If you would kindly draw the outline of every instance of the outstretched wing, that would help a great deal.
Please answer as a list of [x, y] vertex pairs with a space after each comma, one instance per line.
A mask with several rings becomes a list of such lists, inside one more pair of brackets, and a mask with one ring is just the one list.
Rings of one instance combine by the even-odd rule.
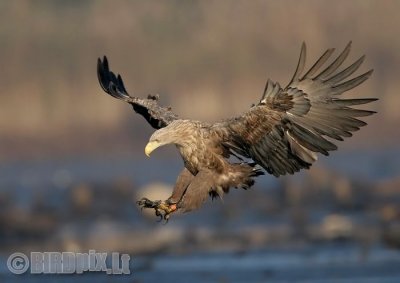
[[336, 150], [337, 146], [327, 138], [341, 141], [345, 137], [349, 137], [367, 123], [356, 118], [371, 115], [374, 111], [361, 110], [352, 108], [351, 106], [364, 104], [378, 100], [374, 98], [352, 99], [342, 99], [340, 95], [364, 82], [372, 74], [371, 70], [352, 79], [345, 80], [356, 71], [364, 60], [364, 56], [343, 70], [336, 72], [348, 55], [351, 47], [351, 41], [339, 56], [329, 65], [320, 72], [321, 67], [335, 50], [329, 48], [303, 76], [306, 54], [306, 47], [303, 42], [299, 61], [294, 76], [287, 87], [281, 88], [279, 84], [268, 80], [262, 97], [259, 103], [241, 116], [215, 125], [223, 137], [223, 144], [232, 152], [252, 159], [272, 174], [276, 176], [294, 173], [303, 168], [309, 168], [313, 162], [317, 160], [317, 152], [329, 156], [329, 151]]
[[142, 99], [130, 96], [126, 90], [122, 78], [118, 73], [117, 77], [113, 72], [109, 70], [109, 63], [105, 55], [102, 61], [99, 57], [97, 67], [97, 73], [99, 82], [103, 90], [107, 93], [116, 98], [121, 99], [131, 104], [135, 112], [142, 115], [149, 123], [154, 128], [158, 129], [166, 126], [170, 123], [178, 118], [178, 116], [172, 112], [170, 108], [158, 106], [158, 96], [153, 96], [149, 95], [147, 99]]

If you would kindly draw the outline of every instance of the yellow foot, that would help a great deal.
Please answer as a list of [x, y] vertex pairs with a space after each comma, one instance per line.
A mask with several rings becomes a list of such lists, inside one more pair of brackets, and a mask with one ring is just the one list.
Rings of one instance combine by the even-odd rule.
[[160, 221], [165, 219], [166, 223], [167, 223], [170, 217], [170, 214], [174, 212], [177, 208], [176, 204], [169, 204], [168, 201], [163, 201], [159, 200], [155, 201], [152, 201], [146, 198], [142, 198], [141, 200], [137, 201], [137, 204], [142, 208], [140, 209], [147, 208], [151, 208], [155, 209], [155, 214], [160, 217]]

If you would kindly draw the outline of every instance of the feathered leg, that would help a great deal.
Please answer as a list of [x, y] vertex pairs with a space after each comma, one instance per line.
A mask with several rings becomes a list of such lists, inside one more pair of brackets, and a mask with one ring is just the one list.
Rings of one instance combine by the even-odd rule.
[[188, 169], [184, 168], [181, 172], [178, 177], [171, 196], [170, 196], [168, 200], [171, 204], [175, 204], [179, 202], [182, 198], [186, 190], [194, 178], [195, 177]]
[[204, 203], [208, 197], [210, 192], [215, 184], [215, 176], [212, 172], [208, 171], [200, 171], [192, 180], [182, 196], [180, 200], [177, 204], [177, 209], [178, 209], [184, 212], [188, 212], [200, 208]]

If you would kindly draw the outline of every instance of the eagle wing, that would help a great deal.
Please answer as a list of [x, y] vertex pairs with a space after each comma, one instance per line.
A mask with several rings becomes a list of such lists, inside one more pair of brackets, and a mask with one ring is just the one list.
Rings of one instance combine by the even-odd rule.
[[109, 69], [109, 65], [106, 56], [102, 59], [104, 60], [98, 59], [97, 72], [99, 82], [103, 90], [110, 95], [116, 98], [121, 99], [132, 105], [134, 111], [143, 116], [153, 128], [158, 129], [166, 126], [174, 120], [178, 119], [177, 115], [173, 113], [169, 107], [161, 107], [158, 103], [158, 96], [153, 96], [149, 95], [147, 99], [143, 99], [130, 96], [126, 90], [122, 79], [120, 75], [116, 75], [111, 71]]
[[332, 54], [335, 49], [328, 49], [303, 76], [306, 54], [306, 47], [303, 43], [298, 64], [293, 77], [287, 87], [283, 88], [278, 84], [268, 80], [261, 101], [241, 116], [216, 124], [215, 127], [221, 131], [223, 145], [229, 149], [232, 154], [239, 155], [252, 159], [270, 173], [276, 176], [294, 173], [303, 168], [309, 168], [313, 162], [317, 160], [317, 152], [329, 156], [329, 151], [336, 150], [337, 146], [329, 139], [342, 141], [344, 137], [351, 137], [353, 132], [367, 124], [357, 118], [374, 114], [374, 111], [355, 109], [350, 106], [365, 104], [377, 100], [373, 98], [351, 99], [342, 99], [340, 95], [364, 82], [372, 74], [372, 70], [351, 79], [347, 79], [360, 67], [364, 59], [364, 55], [348, 67], [340, 71], [337, 71], [349, 54], [351, 46], [351, 41], [339, 56], [329, 65], [321, 71], [320, 69]]

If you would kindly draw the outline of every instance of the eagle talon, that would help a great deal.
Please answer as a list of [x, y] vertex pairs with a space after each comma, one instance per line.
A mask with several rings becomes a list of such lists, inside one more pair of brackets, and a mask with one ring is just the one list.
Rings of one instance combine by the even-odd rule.
[[159, 209], [155, 209], [155, 215], [159, 217], [159, 220], [156, 222], [161, 222], [162, 221], [164, 217], [162, 213]]
[[163, 220], [165, 220], [165, 224], [168, 223], [169, 217], [170, 219], [170, 214], [176, 210], [177, 208], [176, 204], [171, 204], [167, 201], [163, 201], [159, 200], [155, 201], [152, 201], [146, 198], [143, 198], [136, 202], [140, 207], [142, 212], [143, 208], [153, 208], [155, 211], [155, 215], [160, 218], [158, 221], [159, 222]]
[[152, 201], [146, 198], [142, 198], [141, 200], [137, 201], [137, 204], [143, 208], [156, 208], [161, 202], [160, 200], [154, 201]]

